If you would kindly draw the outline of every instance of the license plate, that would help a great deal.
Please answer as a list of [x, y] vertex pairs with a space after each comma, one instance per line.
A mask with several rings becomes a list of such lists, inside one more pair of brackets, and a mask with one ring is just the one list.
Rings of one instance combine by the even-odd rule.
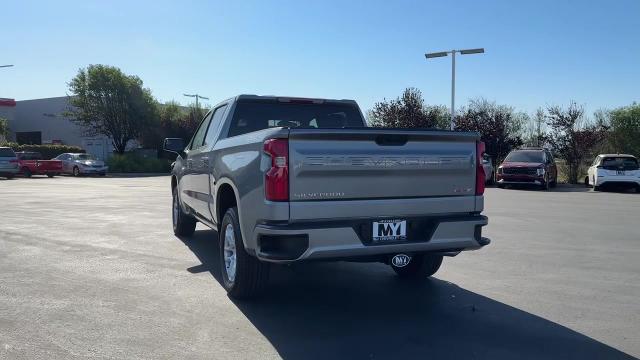
[[625, 175], [625, 171], [623, 170], [617, 170], [617, 175]]
[[373, 222], [372, 233], [372, 242], [395, 241], [401, 241], [406, 240], [406, 220], [399, 220], [382, 220]]

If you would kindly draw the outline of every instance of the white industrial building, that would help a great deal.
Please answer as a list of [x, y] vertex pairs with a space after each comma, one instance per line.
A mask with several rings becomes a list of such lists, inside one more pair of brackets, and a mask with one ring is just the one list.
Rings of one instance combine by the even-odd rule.
[[16, 101], [9, 99], [0, 99], [0, 117], [8, 119], [10, 131], [9, 141], [14, 141], [20, 144], [60, 144], [78, 146], [84, 149], [89, 153], [101, 159], [107, 159], [113, 152], [113, 147], [108, 137], [102, 136], [95, 137], [85, 136], [81, 128], [63, 115], [69, 109], [68, 96], [50, 98]]

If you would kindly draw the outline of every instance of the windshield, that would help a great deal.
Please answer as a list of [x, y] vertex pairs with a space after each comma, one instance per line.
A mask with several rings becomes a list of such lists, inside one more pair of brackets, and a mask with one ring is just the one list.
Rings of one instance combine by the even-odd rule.
[[83, 160], [94, 160], [96, 159], [93, 155], [89, 154], [78, 154], [74, 156], [76, 158], [74, 159]]
[[13, 158], [16, 157], [14, 151], [10, 148], [0, 148], [0, 157], [9, 157]]
[[543, 163], [543, 151], [532, 151], [520, 150], [518, 151], [513, 151], [506, 157], [505, 162], [522, 162], [539, 163]]
[[331, 128], [364, 127], [364, 121], [358, 109], [355, 105], [343, 103], [295, 103], [246, 100], [238, 103], [229, 132], [228, 137], [235, 136], [272, 127], [309, 128]]
[[601, 163], [602, 168], [612, 170], [639, 170], [638, 160], [632, 157], [605, 157]]

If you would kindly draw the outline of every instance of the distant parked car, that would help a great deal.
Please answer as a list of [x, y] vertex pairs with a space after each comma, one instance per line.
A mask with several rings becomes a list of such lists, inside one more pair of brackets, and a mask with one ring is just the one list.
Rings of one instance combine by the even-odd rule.
[[637, 192], [640, 192], [640, 173], [638, 160], [633, 155], [623, 154], [602, 154], [597, 156], [588, 171], [588, 175], [585, 179], [586, 186], [592, 186], [596, 192], [604, 187], [614, 187], [635, 188]]
[[20, 172], [24, 176], [29, 178], [33, 175], [46, 175], [49, 177], [54, 177], [62, 172], [62, 162], [58, 160], [43, 160], [41, 154], [37, 152], [17, 152], [16, 155], [18, 160]]
[[491, 158], [487, 153], [483, 154], [482, 164], [484, 169], [485, 175], [485, 183], [488, 184], [493, 184], [495, 181], [495, 171], [493, 163]]
[[14, 152], [11, 148], [7, 147], [0, 147], [0, 177], [5, 177], [10, 179], [14, 177], [19, 171], [18, 160]]
[[55, 158], [62, 161], [63, 167], [63, 172], [74, 176], [78, 176], [88, 174], [96, 174], [102, 176], [104, 176], [108, 170], [108, 166], [105, 165], [104, 161], [96, 159], [93, 155], [84, 153], [64, 153]]
[[535, 148], [527, 148], [523, 149], [511, 151], [496, 171], [496, 182], [498, 187], [502, 188], [507, 185], [536, 185], [545, 190], [557, 184], [557, 167], [551, 152], [545, 149]]

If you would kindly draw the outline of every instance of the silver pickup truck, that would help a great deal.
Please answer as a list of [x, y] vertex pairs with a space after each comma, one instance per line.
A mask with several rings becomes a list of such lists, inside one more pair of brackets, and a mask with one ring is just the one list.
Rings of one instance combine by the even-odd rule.
[[485, 176], [482, 161], [484, 146], [476, 133], [412, 129], [369, 128], [356, 102], [349, 100], [308, 99], [267, 96], [242, 95], [220, 102], [205, 117], [189, 143], [185, 147], [181, 139], [165, 139], [164, 149], [178, 154], [171, 175], [173, 228], [176, 236], [187, 237], [193, 234], [198, 221], [218, 231], [223, 284], [231, 297], [244, 298], [257, 294], [267, 283], [270, 264], [314, 260], [377, 261], [387, 263], [402, 277], [427, 278], [439, 269], [443, 256], [453, 256], [462, 251], [478, 249], [488, 244], [490, 240], [481, 236], [481, 228], [487, 224], [487, 217], [482, 215]]

